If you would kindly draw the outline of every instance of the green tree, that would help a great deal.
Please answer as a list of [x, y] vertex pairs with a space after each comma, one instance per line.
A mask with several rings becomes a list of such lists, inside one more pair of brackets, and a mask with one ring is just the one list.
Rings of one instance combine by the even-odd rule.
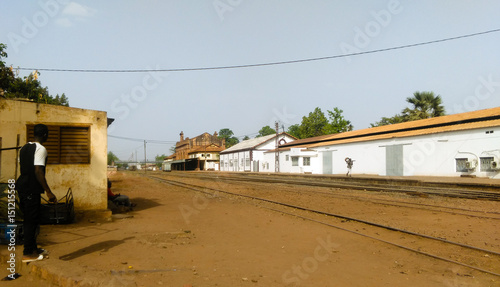
[[287, 130], [287, 133], [299, 139], [303, 139], [302, 138], [300, 134], [300, 126], [299, 124], [296, 124], [289, 126]]
[[260, 137], [269, 135], [274, 134], [276, 134], [276, 131], [269, 126], [264, 126], [266, 127], [262, 127], [259, 131], [259, 134], [255, 137]]
[[332, 134], [345, 132], [353, 130], [353, 126], [349, 120], [346, 120], [342, 114], [343, 112], [344, 111], [338, 108], [336, 106], [333, 111], [327, 111], [329, 116], [329, 120], [330, 120], [325, 130], [325, 134]]
[[218, 136], [220, 138], [224, 138], [225, 140], [225, 144], [227, 149], [228, 148], [238, 143], [240, 143], [239, 142], [238, 138], [234, 137], [234, 135], [233, 131], [227, 128], [220, 130]]
[[5, 51], [7, 47], [5, 44], [1, 43], [0, 44], [0, 67], [5, 67], [5, 63], [2, 59], [2, 58], [6, 58], [8, 55]]
[[60, 97], [59, 94], [56, 95], [50, 103], [56, 105], [68, 106], [69, 108], [69, 101], [65, 94], [63, 93]]
[[63, 94], [60, 96], [52, 97], [49, 93], [47, 87], [43, 87], [41, 83], [38, 79], [40, 72], [35, 71], [26, 77], [22, 78], [16, 76], [11, 66], [7, 68], [3, 59], [7, 57], [5, 50], [8, 47], [4, 44], [0, 43], [0, 95], [9, 98], [27, 98], [36, 102], [57, 105], [69, 106], [68, 98]]
[[393, 124], [400, 123], [404, 122], [404, 118], [402, 115], [398, 114], [390, 118], [384, 117], [379, 121], [374, 123], [370, 123], [371, 127], [381, 126]]
[[109, 151], [107, 157], [107, 165], [110, 166], [115, 162], [119, 161], [119, 158], [111, 151]]
[[429, 118], [442, 116], [445, 115], [445, 110], [442, 104], [442, 100], [440, 95], [435, 96], [433, 92], [418, 92], [418, 91], [413, 94], [413, 97], [409, 97], [405, 100], [409, 103], [413, 105], [413, 109], [407, 108], [403, 110], [403, 115], [408, 119], [405, 121], [410, 121]]
[[442, 116], [445, 115], [445, 110], [442, 104], [442, 100], [440, 95], [435, 96], [433, 92], [418, 92], [418, 91], [413, 94], [413, 97], [407, 97], [406, 102], [412, 105], [412, 107], [408, 107], [402, 110], [401, 114], [397, 114], [391, 118], [384, 117], [378, 122], [372, 123], [371, 126], [373, 127], [405, 122]]
[[301, 138], [306, 138], [324, 135], [326, 131], [328, 123], [328, 120], [324, 114], [318, 106], [313, 112], [310, 112], [308, 116], [303, 116], [299, 131]]
[[303, 117], [300, 125], [296, 124], [289, 126], [287, 133], [299, 139], [301, 139], [323, 135], [339, 133], [353, 130], [353, 126], [350, 121], [346, 119], [342, 114], [344, 111], [336, 107], [331, 111], [327, 109], [328, 119], [318, 106], [314, 111]]
[[155, 157], [155, 161], [158, 168], [160, 168], [161, 167], [164, 160], [167, 156], [168, 155], [163, 154], [161, 155], [156, 155]]
[[5, 52], [6, 46], [5, 44], [0, 43], [0, 96], [4, 96], [5, 94], [9, 89], [12, 82], [14, 81], [15, 77], [12, 68], [6, 66], [5, 62], [2, 60], [7, 57], [7, 53]]
[[171, 146], [169, 150], [171, 154], [174, 154], [176, 151], [176, 146], [174, 145], [172, 146]]

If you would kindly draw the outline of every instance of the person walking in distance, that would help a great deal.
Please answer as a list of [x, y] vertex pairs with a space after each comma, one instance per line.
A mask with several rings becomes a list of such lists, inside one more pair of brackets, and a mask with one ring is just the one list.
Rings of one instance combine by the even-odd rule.
[[42, 144], [48, 139], [48, 126], [41, 124], [37, 124], [34, 128], [34, 142], [29, 142], [21, 148], [19, 157], [21, 174], [17, 181], [16, 186], [18, 191], [20, 203], [20, 207], [24, 217], [24, 246], [22, 262], [28, 262], [42, 260], [46, 252], [43, 248], [38, 248], [36, 239], [37, 235], [36, 232], [39, 227], [41, 203], [41, 194], [45, 192], [48, 197], [50, 203], [56, 203], [57, 199], [48, 185], [45, 177], [47, 158], [47, 150]]
[[347, 171], [346, 176], [352, 176], [352, 168], [354, 160], [350, 159], [352, 158], [347, 157], [346, 156], [345, 161], [347, 165]]

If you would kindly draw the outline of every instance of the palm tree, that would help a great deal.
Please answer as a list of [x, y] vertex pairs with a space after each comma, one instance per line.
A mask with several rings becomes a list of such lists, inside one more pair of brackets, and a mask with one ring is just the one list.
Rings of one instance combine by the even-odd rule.
[[418, 91], [413, 94], [413, 97], [409, 97], [405, 100], [409, 103], [413, 105], [413, 109], [407, 108], [403, 110], [403, 114], [407, 120], [404, 121], [409, 121], [428, 118], [437, 117], [445, 115], [445, 111], [442, 104], [442, 100], [440, 95], [435, 96], [433, 92], [418, 92]]

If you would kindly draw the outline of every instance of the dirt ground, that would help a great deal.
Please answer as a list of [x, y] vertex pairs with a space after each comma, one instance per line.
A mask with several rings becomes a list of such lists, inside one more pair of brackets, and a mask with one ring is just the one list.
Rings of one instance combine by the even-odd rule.
[[[128, 195], [137, 206], [133, 211], [115, 217], [112, 222], [88, 220], [69, 225], [42, 226], [39, 243], [51, 252], [48, 259], [35, 264], [39, 270], [49, 269], [72, 278], [81, 285], [111, 286], [373, 286], [500, 286], [500, 277], [483, 273], [395, 247], [376, 240], [271, 210], [266, 206], [251, 200], [222, 195], [211, 196], [169, 185], [128, 172], [110, 174], [114, 192]], [[293, 201], [354, 217], [370, 220], [500, 252], [500, 203], [494, 202], [441, 198], [409, 198], [404, 195], [352, 191], [350, 195], [358, 195], [363, 198], [439, 205], [483, 211], [487, 218], [389, 205], [375, 204], [350, 198], [331, 198], [305, 193], [294, 193], [299, 189], [284, 185], [255, 185], [232, 185], [235, 191], [242, 192], [246, 189], [261, 196], [277, 194], [275, 199]], [[23, 276], [17, 280], [0, 284], [4, 286], [52, 286], [52, 284], [29, 275], [26, 266], [19, 264], [18, 270]], [[5, 274], [5, 262], [1, 262], [2, 270]], [[224, 183], [218, 183], [219, 187], [229, 187]], [[492, 265], [500, 266], [500, 262], [491, 262]], [[18, 247], [18, 257], [22, 248]]]

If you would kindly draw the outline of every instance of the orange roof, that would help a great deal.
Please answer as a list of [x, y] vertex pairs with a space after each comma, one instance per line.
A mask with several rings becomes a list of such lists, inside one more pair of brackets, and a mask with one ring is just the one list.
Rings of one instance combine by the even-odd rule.
[[210, 145], [197, 147], [189, 150], [189, 154], [197, 152], [219, 152], [225, 150], [225, 148], [214, 144], [212, 144]]
[[464, 130], [496, 126], [500, 126], [500, 107], [495, 108], [470, 112], [432, 118], [390, 125], [382, 126], [347, 132], [321, 136], [298, 140], [280, 146], [280, 149], [284, 148], [299, 147], [313, 147], [336, 144], [374, 140], [401, 137], [415, 136], [442, 132]]

